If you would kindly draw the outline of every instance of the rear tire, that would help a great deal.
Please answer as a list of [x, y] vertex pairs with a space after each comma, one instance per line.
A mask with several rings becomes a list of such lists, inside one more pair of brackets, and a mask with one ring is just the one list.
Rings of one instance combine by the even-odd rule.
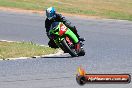
[[80, 48], [80, 53], [79, 51], [78, 56], [84, 56], [85, 54], [85, 50], [83, 49], [83, 45], [81, 41], [80, 43], [81, 47]]
[[85, 55], [85, 51], [82, 49], [78, 54], [78, 56], [84, 56]]
[[74, 52], [68, 45], [65, 39], [63, 40], [62, 40], [61, 44], [65, 50], [67, 52], [73, 57], [77, 57], [78, 56], [75, 50]]

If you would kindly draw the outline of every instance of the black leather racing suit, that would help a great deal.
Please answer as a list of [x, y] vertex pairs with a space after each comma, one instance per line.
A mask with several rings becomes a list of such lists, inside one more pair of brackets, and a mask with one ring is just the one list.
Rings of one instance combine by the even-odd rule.
[[[45, 26], [47, 34], [48, 38], [49, 37], [48, 33], [50, 29], [50, 27], [53, 21], [54, 22], [63, 22], [67, 27], [71, 29], [71, 31], [73, 31], [79, 39], [79, 37], [80, 37], [77, 32], [76, 27], [71, 25], [71, 21], [70, 23], [69, 21], [65, 19], [66, 18], [61, 15], [62, 14], [57, 14], [56, 12], [56, 17], [51, 20], [50, 21], [47, 17], [45, 21]], [[49, 46], [49, 47], [53, 48], [57, 48], [57, 47], [53, 40], [51, 38], [48, 44]]]

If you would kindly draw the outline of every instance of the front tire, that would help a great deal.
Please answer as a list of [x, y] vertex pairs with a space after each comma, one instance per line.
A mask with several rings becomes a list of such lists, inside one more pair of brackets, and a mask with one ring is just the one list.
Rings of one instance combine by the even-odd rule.
[[67, 52], [73, 57], [77, 57], [78, 56], [76, 52], [77, 51], [72, 50], [68, 45], [65, 39], [63, 40], [62, 40], [61, 44], [65, 50]]

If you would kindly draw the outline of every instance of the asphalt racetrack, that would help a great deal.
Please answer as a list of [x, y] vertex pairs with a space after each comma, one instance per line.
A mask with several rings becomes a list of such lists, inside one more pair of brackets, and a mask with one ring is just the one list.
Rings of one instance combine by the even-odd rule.
[[[0, 61], [0, 88], [132, 88], [132, 83], [126, 84], [87, 84], [83, 86], [81, 86], [77, 84], [75, 76], [77, 72], [77, 68], [81, 65], [86, 71], [88, 73], [99, 73], [99, 74], [103, 73], [110, 74], [110, 73], [115, 74], [119, 73], [120, 74], [127, 73], [131, 75], [132, 75], [132, 22], [128, 21], [115, 20], [99, 19], [89, 19], [74, 17], [65, 17], [68, 19], [77, 27], [80, 35], [85, 38], [86, 41], [84, 42], [85, 46], [84, 47], [86, 51], [86, 55], [84, 57], [80, 57], [72, 58], [68, 54], [59, 56], [48, 57], [33, 59], [20, 60]], [[6, 12], [0, 11], [0, 40], [21, 41], [31, 41], [38, 44], [42, 44], [47, 45], [48, 39], [46, 36], [44, 25], [45, 20], [45, 16], [41, 16], [36, 14], [21, 14], [9, 12]]]

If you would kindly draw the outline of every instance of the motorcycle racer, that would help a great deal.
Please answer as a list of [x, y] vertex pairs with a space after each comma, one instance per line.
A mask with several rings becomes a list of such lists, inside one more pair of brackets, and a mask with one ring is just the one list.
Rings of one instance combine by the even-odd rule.
[[80, 38], [80, 36], [78, 34], [75, 26], [71, 25], [71, 22], [65, 19], [65, 17], [64, 17], [60, 14], [56, 13], [56, 11], [54, 7], [48, 7], [50, 8], [46, 9], [46, 15], [47, 17], [45, 21], [45, 26], [47, 35], [50, 40], [48, 44], [50, 46], [48, 47], [54, 48], [58, 48], [58, 47], [55, 43], [52, 38], [50, 38], [49, 32], [51, 24], [54, 22], [62, 22], [69, 28], [70, 28], [73, 33], [76, 33], [74, 34], [78, 37], [79, 41], [84, 41], [84, 38]]

